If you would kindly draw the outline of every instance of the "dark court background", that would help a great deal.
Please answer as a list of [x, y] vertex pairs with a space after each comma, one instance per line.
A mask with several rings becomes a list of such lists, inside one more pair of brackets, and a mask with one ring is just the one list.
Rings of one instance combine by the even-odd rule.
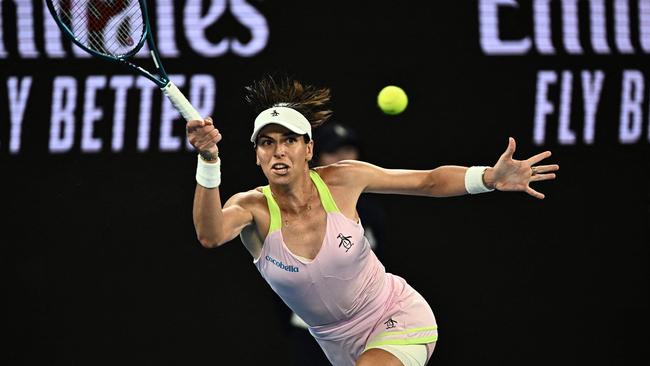
[[[548, 197], [539, 201], [523, 193], [496, 192], [474, 196], [435, 198], [377, 195], [389, 218], [383, 261], [388, 271], [402, 276], [429, 301], [439, 323], [440, 339], [429, 365], [648, 365], [648, 251], [650, 218], [650, 5], [648, 1], [344, 1], [166, 1], [148, 2], [167, 71], [184, 78], [183, 93], [198, 84], [197, 101], [213, 118], [224, 137], [221, 145], [223, 198], [266, 183], [248, 141], [254, 117], [243, 102], [243, 87], [267, 73], [285, 72], [307, 83], [331, 87], [333, 119], [353, 126], [362, 138], [364, 160], [389, 168], [430, 169], [440, 165], [493, 165], [506, 147], [509, 135], [517, 140], [517, 160], [550, 149], [554, 155], [547, 162], [561, 164], [557, 180], [532, 185]], [[202, 248], [196, 239], [191, 214], [197, 156], [184, 145], [164, 145], [163, 136], [182, 142], [185, 123], [176, 116], [171, 131], [163, 127], [169, 118], [160, 90], [145, 93], [136, 81], [127, 79], [125, 103], [119, 105], [114, 79], [130, 75], [128, 69], [80, 56], [53, 31], [40, 1], [0, 1], [0, 145], [3, 284], [4, 365], [286, 365], [286, 341], [273, 294], [238, 239], [214, 251]], [[398, 116], [384, 115], [376, 106], [376, 93], [388, 84], [400, 85], [409, 95], [408, 109]], [[123, 144], [114, 144], [119, 116], [124, 116]]]

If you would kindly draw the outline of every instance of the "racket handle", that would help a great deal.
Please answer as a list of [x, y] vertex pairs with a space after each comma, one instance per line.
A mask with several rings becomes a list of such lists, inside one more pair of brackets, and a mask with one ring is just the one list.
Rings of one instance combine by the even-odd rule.
[[172, 104], [180, 113], [186, 121], [195, 120], [203, 120], [202, 116], [198, 112], [191, 104], [188, 100], [176, 86], [170, 80], [165, 87], [161, 88], [164, 94], [168, 97]]

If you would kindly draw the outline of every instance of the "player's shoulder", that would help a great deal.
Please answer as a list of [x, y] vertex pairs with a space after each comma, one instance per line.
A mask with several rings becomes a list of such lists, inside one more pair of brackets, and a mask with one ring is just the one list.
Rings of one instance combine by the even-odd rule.
[[228, 201], [228, 205], [235, 204], [244, 207], [251, 207], [256, 206], [261, 204], [265, 204], [265, 199], [264, 195], [262, 191], [262, 187], [257, 187], [250, 190], [237, 193], [232, 196]]
[[358, 160], [341, 160], [341, 161], [327, 165], [314, 168], [321, 176], [338, 175], [342, 175], [357, 172], [362, 172], [373, 167], [373, 165], [364, 161]]

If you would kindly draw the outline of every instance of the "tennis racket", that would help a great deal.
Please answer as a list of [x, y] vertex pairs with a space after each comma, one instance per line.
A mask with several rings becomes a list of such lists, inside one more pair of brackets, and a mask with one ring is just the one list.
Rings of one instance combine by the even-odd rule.
[[[154, 82], [164, 93], [186, 121], [203, 119], [187, 99], [170, 80], [164, 69], [151, 32], [146, 4], [146, 0], [46, 0], [49, 11], [64, 34], [78, 46], [93, 56], [123, 65]], [[135, 64], [131, 60], [136, 53], [142, 48], [146, 41], [148, 46], [155, 66], [155, 71], [151, 72]]]

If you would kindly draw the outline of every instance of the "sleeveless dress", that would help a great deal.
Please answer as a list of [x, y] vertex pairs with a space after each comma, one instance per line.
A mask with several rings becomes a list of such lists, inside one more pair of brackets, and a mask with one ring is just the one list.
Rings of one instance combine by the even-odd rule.
[[268, 204], [270, 215], [270, 227], [259, 257], [253, 261], [261, 275], [286, 304], [309, 325], [309, 330], [334, 366], [354, 366], [358, 357], [367, 349], [383, 345], [398, 345], [423, 344], [427, 345], [429, 360], [438, 336], [434, 314], [425, 299], [400, 277], [386, 272], [384, 267], [375, 255], [365, 237], [362, 225], [344, 216], [339, 210], [326, 184], [315, 171], [310, 171], [310, 176], [317, 189], [327, 216], [326, 233], [321, 247], [315, 258], [309, 261], [292, 253], [284, 242], [281, 229], [282, 222], [279, 207], [273, 197], [269, 185], [262, 188]]

